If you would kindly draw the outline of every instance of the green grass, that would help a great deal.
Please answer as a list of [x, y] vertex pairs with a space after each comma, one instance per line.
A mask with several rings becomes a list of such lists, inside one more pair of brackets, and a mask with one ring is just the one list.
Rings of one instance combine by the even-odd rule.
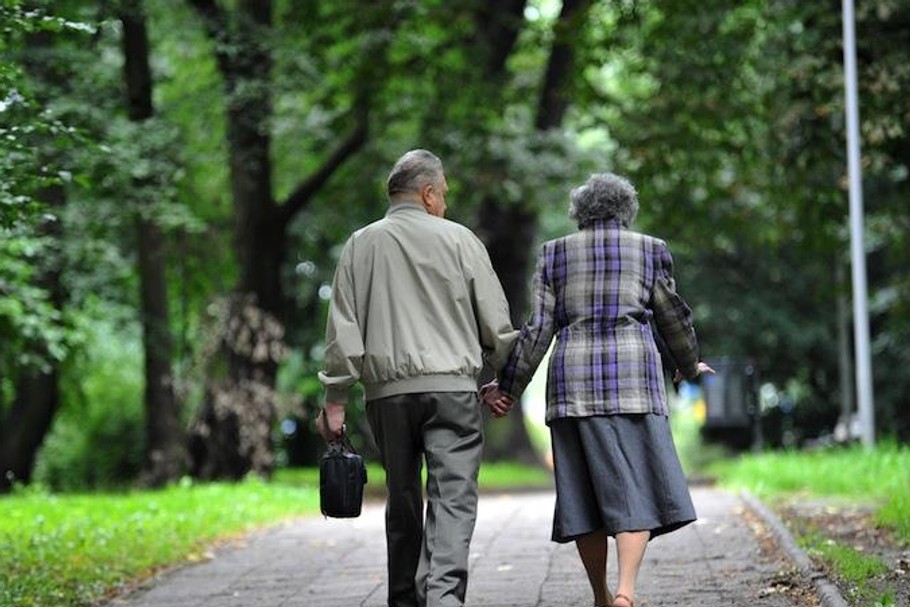
[[689, 479], [699, 479], [710, 475], [708, 471], [712, 463], [727, 458], [727, 450], [722, 446], [715, 444], [705, 444], [700, 435], [701, 422], [697, 418], [691, 407], [680, 407], [672, 410], [670, 421], [674, 443], [683, 469]]
[[818, 554], [828, 562], [833, 564], [841, 576], [847, 581], [860, 587], [864, 586], [870, 577], [885, 574], [888, 570], [888, 566], [879, 559], [862, 553], [847, 545], [826, 538], [816, 531], [802, 536], [799, 541], [808, 552]]
[[[212, 543], [292, 516], [311, 515], [319, 513], [318, 468], [278, 470], [272, 483], [251, 480], [236, 484], [193, 484], [188, 482], [159, 491], [137, 491], [128, 493], [54, 495], [28, 488], [0, 498], [0, 607], [71, 607], [91, 605], [161, 568], [178, 563], [202, 559]], [[483, 491], [552, 486], [549, 471], [510, 463], [487, 463], [481, 467], [480, 482]], [[368, 465], [369, 489], [375, 497], [384, 491], [384, 473], [377, 464]]]
[[198, 560], [213, 541], [291, 516], [318, 513], [318, 492], [313, 488], [299, 488], [250, 481], [238, 484], [182, 485], [159, 491], [124, 494], [68, 495], [57, 496], [27, 491], [0, 498], [0, 607], [60, 607], [92, 604], [124, 585], [148, 575], [163, 566], [188, 560]]
[[[737, 459], [716, 462], [708, 469], [726, 486], [732, 488], [746, 488], [764, 498], [774, 501], [821, 497], [846, 502], [870, 504], [875, 507], [875, 523], [893, 529], [900, 540], [910, 544], [910, 448], [885, 443], [871, 450], [863, 447], [834, 448], [810, 452], [781, 452], [742, 456]], [[877, 596], [870, 580], [887, 572], [888, 567], [878, 559], [825, 537], [822, 531], [815, 529], [797, 536], [797, 540], [809, 551], [816, 554], [831, 567], [834, 572], [854, 589], [859, 604], [886, 607], [894, 604], [893, 592], [886, 590], [884, 596]]]
[[[481, 467], [478, 481], [481, 491], [497, 491], [528, 488], [550, 488], [553, 484], [551, 472], [541, 467], [533, 467], [511, 462], [484, 462]], [[318, 487], [318, 468], [291, 468], [277, 471], [274, 477], [276, 483], [299, 487]], [[377, 497], [385, 495], [385, 472], [378, 463], [371, 462], [367, 464], [368, 482], [366, 489], [368, 496]]]
[[867, 449], [860, 446], [837, 448], [808, 452], [781, 452], [742, 456], [737, 459], [717, 462], [708, 469], [726, 486], [736, 488], [747, 488], [759, 496], [774, 498], [801, 495], [825, 496], [876, 504], [876, 521], [894, 529], [900, 539], [910, 543], [910, 447], [883, 444], [874, 449]]
[[542, 467], [534, 467], [508, 462], [488, 462], [481, 466], [479, 477], [479, 484], [481, 491], [496, 491], [529, 488], [551, 488], [553, 484], [552, 472]]
[[874, 601], [881, 606], [889, 603], [887, 596], [876, 599], [875, 595], [877, 591], [870, 585], [870, 579], [888, 573], [888, 566], [878, 558], [864, 554], [847, 545], [829, 539], [817, 531], [812, 531], [799, 538], [799, 542], [807, 552], [816, 554], [833, 568], [839, 576], [853, 587], [853, 591], [858, 599], [862, 600], [862, 604], [870, 604]]

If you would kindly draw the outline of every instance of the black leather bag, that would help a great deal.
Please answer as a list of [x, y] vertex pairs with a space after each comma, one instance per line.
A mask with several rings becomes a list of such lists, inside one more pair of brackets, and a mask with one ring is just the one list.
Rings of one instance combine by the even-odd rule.
[[364, 486], [367, 482], [367, 472], [362, 457], [356, 453], [347, 436], [343, 435], [341, 440], [330, 443], [327, 451], [322, 457], [320, 464], [320, 503], [322, 515], [335, 518], [354, 518], [361, 514]]

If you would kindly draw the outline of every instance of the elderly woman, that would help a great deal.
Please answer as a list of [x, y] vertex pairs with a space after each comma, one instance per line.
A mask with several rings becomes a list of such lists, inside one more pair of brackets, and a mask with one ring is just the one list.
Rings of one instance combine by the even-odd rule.
[[[574, 540], [592, 587], [596, 606], [633, 607], [637, 574], [649, 540], [693, 522], [696, 516], [671, 435], [663, 369], [653, 330], [661, 335], [681, 376], [692, 379], [711, 368], [700, 362], [690, 309], [675, 291], [670, 252], [663, 241], [628, 229], [638, 210], [637, 192], [626, 179], [610, 173], [594, 175], [571, 193], [570, 215], [578, 224], [579, 232], [545, 243], [539, 254], [533, 285], [533, 310], [499, 379], [498, 392], [490, 386], [484, 396], [495, 412], [503, 415], [524, 390], [555, 336], [556, 342], [548, 370], [546, 419], [551, 431], [557, 496], [551, 540], [562, 543]], [[619, 582], [615, 599], [606, 586], [607, 536], [616, 537]]]

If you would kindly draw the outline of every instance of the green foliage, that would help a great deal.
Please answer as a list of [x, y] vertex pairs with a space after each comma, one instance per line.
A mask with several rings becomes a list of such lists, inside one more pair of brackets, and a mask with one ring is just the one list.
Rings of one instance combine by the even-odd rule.
[[[542, 239], [574, 229], [566, 217], [568, 190], [596, 169], [627, 173], [641, 190], [641, 228], [668, 240], [676, 257], [680, 290], [693, 303], [705, 355], [742, 354], [753, 357], [763, 380], [801, 396], [796, 409], [824, 429], [835, 416], [839, 392], [833, 300], [843, 290], [833, 271], [846, 262], [844, 142], [839, 10], [834, 5], [787, 0], [731, 2], [597, 2], [570, 36], [577, 49], [577, 81], [564, 92], [572, 104], [561, 129], [541, 133], [534, 125], [559, 2], [529, 0], [513, 52], [497, 70], [491, 61], [500, 40], [485, 40], [480, 2], [465, 0], [365, 4], [351, 0], [316, 3], [276, 1], [273, 30], [261, 39], [273, 56], [270, 123], [275, 198], [280, 202], [326, 160], [368, 107], [370, 141], [326, 183], [291, 225], [283, 277], [290, 297], [286, 335], [293, 352], [279, 375], [283, 415], [298, 416], [312, 456], [319, 444], [310, 426], [322, 396], [314, 375], [320, 366], [326, 304], [319, 291], [330, 284], [340, 245], [353, 230], [384, 214], [383, 183], [390, 164], [406, 149], [426, 146], [441, 154], [451, 177], [450, 217], [475, 227], [479, 204], [516, 205], [536, 213]], [[134, 332], [113, 330], [100, 358], [94, 354], [107, 316], [136, 323], [138, 283], [134, 229], [137, 216], [158, 223], [168, 236], [168, 287], [177, 344], [177, 387], [193, 406], [201, 400], [203, 378], [193, 367], [206, 340], [206, 307], [236, 284], [234, 221], [224, 116], [230, 104], [214, 50], [238, 50], [209, 40], [199, 16], [185, 0], [146, 2], [152, 50], [156, 118], [136, 126], [124, 117], [121, 30], [112, 13], [119, 4], [69, 0], [26, 11], [20, 0], [3, 0], [0, 9], [0, 403], [0, 421], [23, 367], [62, 365], [65, 377], [63, 417], [42, 458], [42, 475], [56, 485], [71, 476], [87, 484], [118, 482], [137, 464], [141, 358]], [[907, 211], [910, 64], [903, 38], [910, 12], [905, 0], [872, 0], [859, 7], [858, 26], [876, 384], [880, 424], [886, 434], [910, 437], [910, 375], [887, 371], [910, 367], [910, 215]], [[111, 447], [106, 456], [123, 462], [122, 469], [86, 459], [98, 445], [116, 444], [115, 436], [129, 436], [133, 450]], [[111, 394], [75, 380], [79, 375], [113, 382]], [[352, 426], [362, 425], [362, 405], [351, 411]], [[127, 353], [117, 369], [110, 361], [110, 351]], [[81, 416], [92, 421], [84, 431], [76, 421]]]
[[64, 373], [64, 402], [36, 463], [34, 475], [36, 481], [57, 491], [70, 491], [126, 485], [134, 479], [141, 467], [145, 442], [142, 400], [142, 355], [137, 326], [115, 324], [111, 319], [94, 319], [84, 349], [65, 366]]
[[56, 496], [35, 489], [0, 498], [0, 605], [26, 607], [66, 607], [92, 604], [168, 565], [203, 559], [209, 544], [217, 538], [228, 537], [260, 525], [272, 524], [286, 517], [318, 512], [318, 491], [314, 488], [294, 488], [250, 480], [234, 485], [194, 485], [188, 481], [162, 491], [114, 494]]
[[[36, 39], [64, 32], [76, 32], [79, 37], [95, 31], [89, 24], [51, 15], [32, 6], [28, 11], [20, 1], [5, 0], [0, 8], [0, 338], [5, 343], [0, 355], [0, 376], [14, 380], [24, 368], [48, 368], [64, 359], [79, 337], [72, 330], [72, 319], [60, 309], [48, 277], [50, 272], [59, 267], [60, 249], [52, 235], [59, 231], [58, 209], [52, 205], [64, 184], [74, 179], [72, 169], [58, 159], [62, 151], [71, 149], [83, 140], [77, 130], [41, 102], [42, 90], [33, 78], [26, 76], [27, 57], [22, 49]], [[4, 399], [0, 399], [0, 414], [3, 408]]]
[[62, 169], [49, 166], [36, 143], [48, 140], [59, 146], [72, 146], [75, 131], [59, 120], [35, 99], [35, 92], [25, 75], [18, 53], [25, 37], [70, 31], [84, 34], [93, 32], [94, 28], [86, 23], [51, 15], [41, 9], [27, 8], [21, 0], [4, 0], [0, 8], [0, 105], [0, 228], [9, 229], [34, 221], [43, 208], [35, 196], [39, 190], [60, 183], [71, 175]]
[[[755, 359], [763, 380], [782, 386], [797, 380], [805, 389], [805, 408], [818, 412], [815, 432], [832, 428], [839, 397], [835, 317], [825, 313], [845, 287], [837, 283], [835, 268], [848, 263], [841, 21], [839, 5], [785, 1], [728, 3], [717, 0], [710, 2], [637, 2], [632, 10], [594, 13], [614, 34], [611, 55], [598, 48], [601, 63], [586, 68], [588, 90], [579, 103], [592, 109], [584, 124], [605, 129], [618, 146], [611, 165], [630, 176], [642, 195], [640, 226], [668, 240], [676, 256], [681, 288], [693, 302], [706, 355], [748, 355]], [[910, 15], [908, 3], [883, 0], [866, 3], [857, 15], [868, 243], [880, 423], [886, 433], [906, 437], [910, 423], [904, 406], [908, 385], [903, 375], [886, 372], [908, 362], [907, 341], [894, 338], [907, 334], [908, 271], [907, 198], [910, 191], [906, 161], [910, 129], [907, 116], [908, 56], [902, 40]]]
[[672, 409], [670, 420], [674, 444], [684, 472], [689, 479], [698, 479], [710, 476], [710, 468], [718, 461], [722, 461], [731, 456], [725, 447], [717, 444], [705, 443], [701, 436], [702, 423], [695, 414], [694, 408], [690, 405], [683, 405], [681, 401], [676, 401]]
[[58, 362], [64, 358], [68, 349], [70, 337], [65, 330], [62, 313], [53, 304], [50, 293], [36, 284], [37, 275], [41, 266], [41, 258], [48, 253], [51, 245], [47, 238], [25, 235], [22, 230], [0, 228], [0, 335], [4, 336], [4, 347], [0, 357], [0, 376], [15, 377], [19, 368], [26, 367], [43, 367], [53, 360]]

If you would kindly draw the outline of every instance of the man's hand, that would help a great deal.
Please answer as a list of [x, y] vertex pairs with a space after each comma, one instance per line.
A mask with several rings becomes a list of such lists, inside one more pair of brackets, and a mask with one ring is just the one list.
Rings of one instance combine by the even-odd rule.
[[330, 402], [326, 402], [323, 409], [318, 416], [316, 420], [316, 426], [323, 438], [327, 443], [340, 440], [344, 432], [345, 412], [345, 405], [342, 403]]
[[499, 418], [508, 414], [514, 405], [514, 400], [508, 395], [500, 391], [498, 387], [498, 383], [495, 380], [481, 387], [480, 396], [482, 401], [491, 411], [494, 417]]

